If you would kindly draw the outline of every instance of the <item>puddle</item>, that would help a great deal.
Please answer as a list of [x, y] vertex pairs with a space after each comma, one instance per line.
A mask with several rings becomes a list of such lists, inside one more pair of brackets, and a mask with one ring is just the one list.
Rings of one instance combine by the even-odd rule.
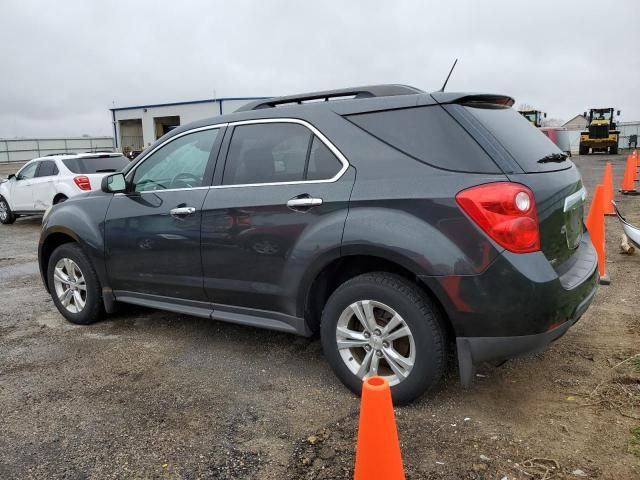
[[38, 261], [30, 262], [0, 267], [0, 281], [4, 281], [18, 277], [26, 275], [30, 275], [35, 274], [39, 272]]

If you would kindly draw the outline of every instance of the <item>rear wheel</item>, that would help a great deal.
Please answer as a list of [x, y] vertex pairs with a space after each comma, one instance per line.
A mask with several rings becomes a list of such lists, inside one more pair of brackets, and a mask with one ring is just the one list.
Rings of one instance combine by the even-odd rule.
[[5, 224], [10, 224], [15, 223], [16, 217], [11, 210], [7, 202], [4, 197], [0, 197], [0, 223]]
[[93, 323], [103, 315], [103, 305], [100, 284], [92, 263], [77, 243], [67, 243], [60, 246], [54, 251], [49, 260], [47, 274], [49, 290], [55, 305], [63, 316], [72, 323], [81, 324]]
[[360, 394], [362, 381], [368, 377], [376, 375], [385, 377], [389, 381], [394, 402], [401, 404], [414, 400], [439, 381], [444, 371], [446, 359], [445, 332], [437, 311], [421, 290], [400, 276], [380, 272], [357, 276], [342, 285], [330, 296], [322, 315], [321, 339], [325, 356], [342, 382], [356, 394]]
[[614, 155], [618, 154], [618, 146], [616, 145], [611, 147], [610, 148], [610, 154]]
[[587, 146], [583, 146], [582, 143], [579, 147], [579, 154], [582, 155], [588, 155], [589, 153], [589, 147]]

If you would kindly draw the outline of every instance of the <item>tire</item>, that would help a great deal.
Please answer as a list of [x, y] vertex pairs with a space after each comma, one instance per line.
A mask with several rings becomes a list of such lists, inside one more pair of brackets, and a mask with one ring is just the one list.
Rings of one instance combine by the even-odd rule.
[[[354, 370], [363, 364], [368, 350], [372, 359], [379, 351], [377, 375], [386, 376], [391, 386], [392, 397], [396, 404], [404, 404], [415, 400], [438, 382], [442, 376], [446, 365], [446, 333], [438, 311], [426, 295], [416, 286], [400, 276], [383, 272], [377, 272], [358, 276], [344, 283], [331, 295], [326, 304], [321, 318], [321, 342], [325, 356], [340, 380], [353, 392], [359, 395], [361, 391], [362, 379], [376, 373], [370, 370], [360, 378]], [[351, 306], [360, 304], [364, 311], [368, 300], [377, 325], [383, 328], [374, 330], [365, 340], [368, 333]], [[410, 336], [403, 336], [384, 342], [384, 327], [395, 313], [403, 322], [389, 331], [394, 335], [408, 326]], [[405, 376], [398, 375], [387, 360], [400, 353], [406, 360], [413, 358], [413, 366], [408, 369], [403, 368]], [[359, 335], [356, 341], [359, 345], [368, 342], [369, 347], [339, 348], [337, 342], [355, 338], [350, 335], [344, 335], [345, 330]], [[340, 325], [342, 334], [337, 333]]]
[[[71, 323], [86, 325], [98, 320], [104, 315], [103, 302], [100, 283], [92, 263], [77, 243], [66, 243], [55, 249], [49, 260], [47, 271], [48, 286], [54, 303], [62, 315]], [[70, 296], [65, 297], [64, 293], [69, 291], [69, 285], [78, 285], [76, 291], [72, 287]], [[65, 277], [71, 280], [71, 283], [62, 282]], [[59, 270], [57, 273], [62, 275], [56, 277], [56, 266]], [[67, 297], [68, 305], [62, 302]], [[84, 283], [84, 290], [81, 288]]]
[[613, 155], [617, 155], [618, 153], [618, 147], [617, 145], [615, 146], [610, 147], [610, 154]]
[[56, 205], [62, 203], [68, 199], [69, 198], [64, 195], [60, 195], [56, 197], [52, 203], [54, 205]]
[[3, 198], [5, 197], [0, 197], [0, 223], [5, 224], [13, 224], [16, 219], [16, 215], [14, 215], [10, 208], [8, 202]]
[[589, 147], [585, 147], [581, 145], [579, 147], [579, 154], [582, 155], [588, 155], [589, 153]]

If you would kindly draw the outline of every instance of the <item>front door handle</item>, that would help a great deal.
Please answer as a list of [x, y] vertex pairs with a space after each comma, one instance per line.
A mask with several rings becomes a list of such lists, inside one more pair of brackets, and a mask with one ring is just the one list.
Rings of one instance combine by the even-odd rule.
[[178, 207], [173, 209], [172, 210], [171, 208], [170, 213], [172, 216], [180, 218], [193, 214], [196, 210], [194, 207]]

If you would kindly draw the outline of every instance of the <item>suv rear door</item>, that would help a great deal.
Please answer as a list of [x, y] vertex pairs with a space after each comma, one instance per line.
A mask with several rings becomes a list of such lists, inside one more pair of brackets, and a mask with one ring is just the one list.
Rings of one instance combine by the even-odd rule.
[[213, 186], [206, 197], [203, 209], [202, 250], [205, 290], [217, 314], [235, 306], [296, 315], [295, 301], [299, 279], [312, 261], [321, 255], [338, 257], [350, 193], [356, 175], [340, 152], [315, 128], [306, 122], [292, 119], [270, 119], [240, 122], [230, 126], [222, 150], [221, 158], [227, 159], [218, 163]]
[[55, 185], [56, 177], [59, 173], [55, 161], [51, 160], [45, 160], [41, 161], [31, 185], [34, 207], [35, 210], [46, 210], [51, 204], [56, 192]]
[[[105, 261], [111, 285], [117, 298], [123, 297], [135, 304], [135, 298], [162, 301], [162, 297], [198, 302], [206, 301], [203, 289], [200, 249], [201, 208], [211, 182], [223, 128], [207, 127], [176, 135], [154, 149], [126, 174], [130, 192], [114, 195], [107, 212], [105, 223]], [[210, 312], [208, 302], [200, 308]]]

